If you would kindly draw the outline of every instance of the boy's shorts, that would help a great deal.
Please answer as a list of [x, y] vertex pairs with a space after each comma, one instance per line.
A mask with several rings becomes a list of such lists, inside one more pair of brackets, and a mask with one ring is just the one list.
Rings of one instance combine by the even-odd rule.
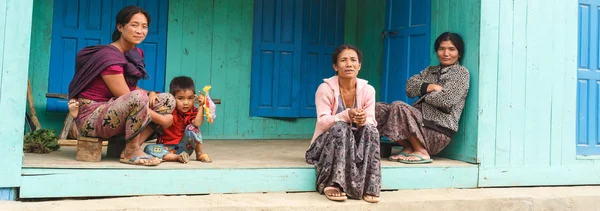
[[203, 142], [201, 134], [198, 128], [191, 124], [188, 124], [184, 132], [184, 135], [178, 144], [169, 145], [163, 144], [148, 144], [144, 149], [144, 153], [160, 158], [169, 153], [177, 154], [178, 155], [185, 151], [186, 152], [191, 155], [195, 148], [197, 143], [201, 143]]

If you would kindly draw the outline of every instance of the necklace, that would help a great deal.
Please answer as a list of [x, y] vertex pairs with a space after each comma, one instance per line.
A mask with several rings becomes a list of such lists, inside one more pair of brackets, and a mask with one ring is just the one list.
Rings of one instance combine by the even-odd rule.
[[[342, 102], [344, 109], [350, 108], [347, 105], [346, 101], [345, 103], [344, 92], [343, 90], [340, 85], [340, 92], [342, 100]], [[352, 98], [352, 103], [351, 107], [354, 107], [354, 104], [356, 95], [353, 95]]]

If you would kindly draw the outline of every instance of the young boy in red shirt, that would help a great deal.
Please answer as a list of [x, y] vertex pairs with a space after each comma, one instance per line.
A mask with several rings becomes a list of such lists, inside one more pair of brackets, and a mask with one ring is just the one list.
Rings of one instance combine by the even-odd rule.
[[173, 124], [168, 128], [164, 129], [163, 133], [157, 140], [157, 144], [152, 144], [148, 145], [144, 148], [145, 153], [161, 158], [165, 161], [178, 161], [184, 163], [189, 162], [193, 150], [196, 154], [196, 160], [209, 163], [213, 160], [206, 154], [202, 152], [202, 137], [199, 128], [203, 124], [204, 116], [202, 110], [195, 107], [196, 102], [200, 107], [204, 104], [205, 97], [200, 93], [196, 96], [194, 81], [189, 77], [181, 76], [173, 79], [170, 84], [170, 93], [174, 96], [176, 103], [176, 108], [173, 112]]

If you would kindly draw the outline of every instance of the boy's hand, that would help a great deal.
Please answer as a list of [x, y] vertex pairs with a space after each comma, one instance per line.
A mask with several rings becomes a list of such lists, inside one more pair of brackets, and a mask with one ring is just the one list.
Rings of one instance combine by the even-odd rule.
[[196, 96], [197, 101], [199, 104], [199, 106], [202, 106], [203, 105], [205, 100], [205, 97], [199, 90], [198, 93]]
[[153, 108], [151, 107], [153, 107], [155, 102], [158, 98], [156, 92], [152, 91], [151, 91], [149, 92], [148, 93], [149, 103], [149, 107]]

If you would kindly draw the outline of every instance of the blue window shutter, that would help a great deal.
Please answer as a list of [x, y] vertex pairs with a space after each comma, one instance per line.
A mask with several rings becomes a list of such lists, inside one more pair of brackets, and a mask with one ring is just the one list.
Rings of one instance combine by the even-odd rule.
[[[111, 36], [115, 26], [115, 17], [119, 10], [128, 5], [131, 1], [121, 0], [54, 0], [54, 7], [50, 63], [48, 93], [67, 94], [69, 84], [74, 74], [75, 56], [78, 51], [87, 46], [102, 44], [108, 44], [112, 42]], [[145, 54], [146, 69], [150, 75], [150, 80], [141, 80], [139, 85], [143, 88], [151, 90], [163, 91], [165, 78], [166, 39], [168, 0], [140, 0], [133, 2], [144, 8], [150, 13], [152, 20], [147, 37], [139, 46]], [[49, 98], [47, 102], [47, 111], [58, 112], [67, 112], [67, 100]]]
[[[54, 0], [54, 12], [52, 32], [49, 83], [48, 92], [68, 94], [68, 86], [74, 74], [75, 60], [76, 53], [85, 46], [106, 43], [110, 40], [108, 24], [110, 12], [110, 3], [105, 1], [81, 0], [77, 1], [59, 0]], [[47, 111], [55, 111], [66, 112], [67, 108], [66, 104], [67, 100], [55, 99], [49, 98], [47, 104]]]
[[315, 94], [316, 90], [323, 80], [336, 74], [332, 68], [331, 57], [332, 53], [338, 45], [343, 44], [344, 32], [344, 22], [345, 0], [313, 0], [304, 2], [303, 40], [302, 43], [302, 76], [301, 78], [302, 84], [300, 92], [300, 117], [316, 117], [315, 100]]
[[299, 117], [298, 100], [300, 82], [300, 69], [302, 30], [302, 0], [291, 0], [287, 1], [269, 0], [255, 0], [253, 40], [251, 95], [250, 107], [252, 116], [271, 117]]
[[598, 99], [598, 93], [600, 78], [600, 72], [597, 71], [600, 67], [598, 60], [599, 43], [598, 41], [599, 37], [598, 30], [599, 30], [598, 13], [597, 9], [600, 5], [600, 0], [579, 0], [579, 7], [578, 48], [578, 52], [577, 73], [578, 77], [577, 86], [577, 145], [576, 150], [578, 155], [596, 155], [600, 154], [600, 146], [598, 132]]
[[411, 104], [415, 99], [408, 98], [404, 90], [409, 77], [418, 73], [429, 65], [430, 59], [429, 48], [430, 50], [430, 42], [431, 0], [388, 0], [387, 5], [384, 47], [385, 56], [383, 60], [382, 93], [382, 101], [391, 102], [399, 100]]

